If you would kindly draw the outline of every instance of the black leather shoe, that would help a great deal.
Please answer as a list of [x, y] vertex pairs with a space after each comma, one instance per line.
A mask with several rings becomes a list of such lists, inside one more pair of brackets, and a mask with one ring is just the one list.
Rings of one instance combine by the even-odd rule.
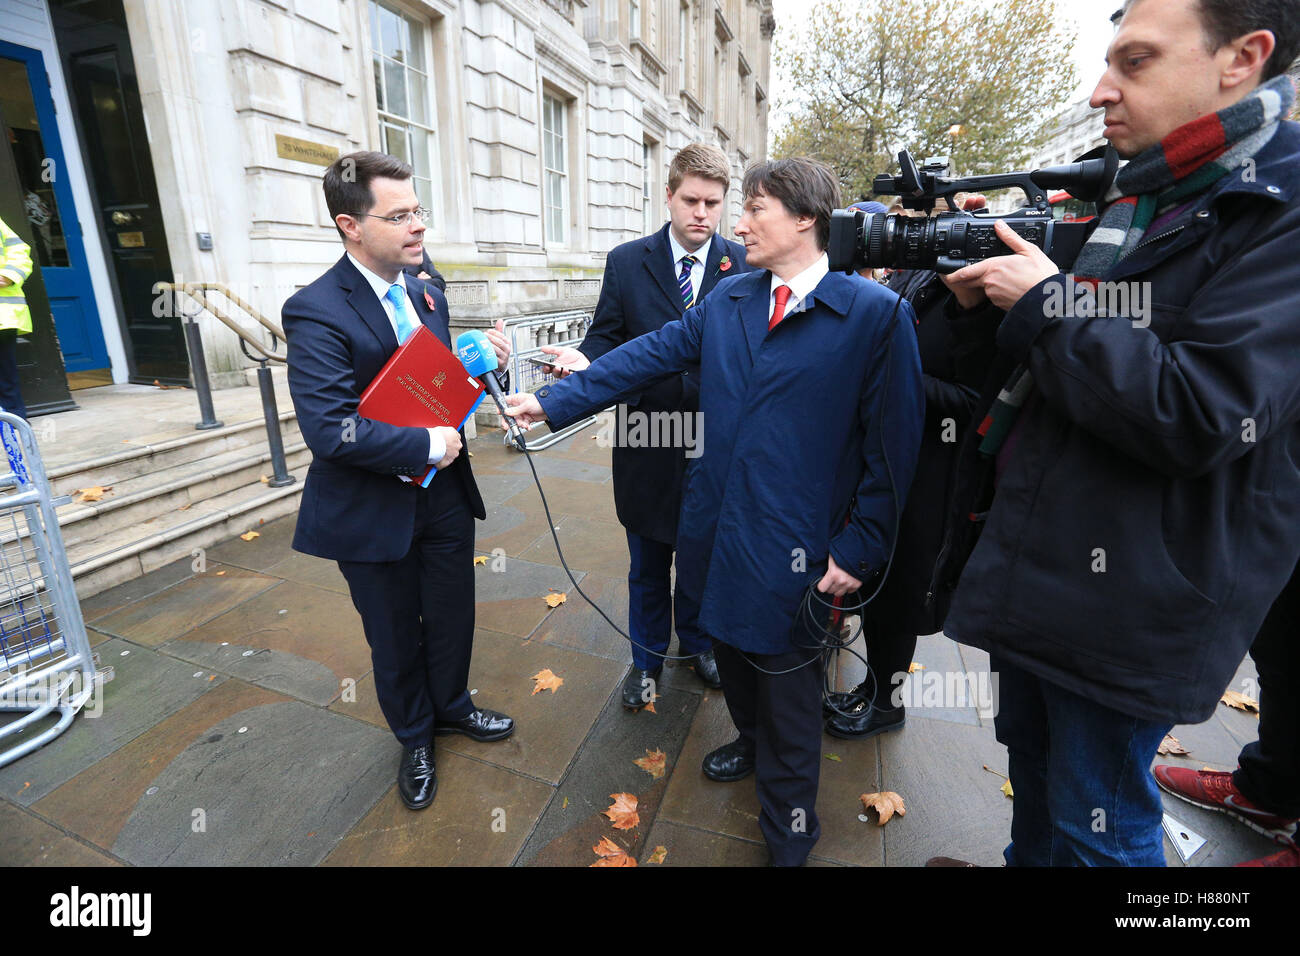
[[718, 782], [733, 782], [743, 779], [754, 771], [756, 762], [754, 755], [739, 739], [731, 743], [718, 748], [706, 755], [702, 762], [702, 770], [707, 777]]
[[629, 710], [639, 710], [652, 700], [659, 694], [660, 680], [662, 668], [654, 670], [643, 670], [633, 666], [623, 681], [621, 692], [622, 705]]
[[411, 748], [406, 748], [399, 766], [397, 781], [399, 796], [406, 807], [412, 810], [418, 810], [428, 806], [432, 802], [438, 786], [434, 761], [434, 748], [430, 744]]
[[835, 692], [825, 695], [823, 701], [823, 716], [829, 718], [837, 715], [837, 711], [845, 713], [851, 712], [864, 703], [864, 684], [859, 684], [847, 692]]
[[487, 709], [476, 709], [460, 720], [435, 722], [434, 735], [442, 735], [459, 733], [481, 742], [489, 742], [503, 739], [511, 735], [514, 729], [513, 719], [503, 714]]
[[885, 711], [863, 704], [858, 711], [847, 717], [836, 714], [828, 718], [825, 723], [826, 732], [835, 737], [846, 739], [863, 739], [872, 737], [882, 733], [899, 729], [905, 724], [905, 708], [901, 707]]
[[721, 688], [722, 684], [713, 651], [709, 650], [700, 654], [691, 662], [696, 675], [706, 686], [716, 689]]

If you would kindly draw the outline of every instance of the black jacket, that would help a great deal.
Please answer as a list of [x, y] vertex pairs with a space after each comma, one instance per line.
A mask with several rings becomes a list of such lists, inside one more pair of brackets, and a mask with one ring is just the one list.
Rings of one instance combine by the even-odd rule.
[[[673, 266], [667, 224], [656, 233], [616, 246], [608, 255], [593, 322], [578, 350], [592, 361], [635, 338], [682, 317], [684, 309]], [[679, 447], [625, 447], [616, 443], [612, 452], [613, 491], [618, 519], [628, 531], [667, 544], [675, 544], [687, 450]], [[628, 411], [696, 413], [699, 408], [698, 369], [662, 378], [625, 402]], [[711, 239], [697, 302], [705, 297], [721, 279], [746, 272], [744, 246], [715, 235]], [[616, 435], [629, 433], [619, 407]]]
[[[942, 606], [926, 600], [934, 564], [942, 543], [945, 506], [951, 495], [950, 481], [961, 436], [966, 430], [996, 348], [988, 336], [958, 336], [945, 314], [954, 297], [933, 271], [895, 271], [886, 285], [913, 305], [925, 398], [925, 424], [915, 473], [906, 497], [890, 573], [879, 595], [864, 609], [866, 627], [882, 634], [930, 634], [943, 628]], [[972, 313], [968, 321], [982, 322], [990, 329], [1002, 313], [988, 305]]]
[[992, 462], [979, 456], [973, 428], [962, 445], [943, 552], [935, 572], [938, 601], [955, 589], [945, 632], [1084, 697], [1140, 718], [1176, 723], [1207, 720], [1300, 555], [1300, 125], [1284, 122], [1250, 169], [1224, 176], [1179, 217], [1112, 269], [1105, 280], [1130, 283], [1151, 308], [1113, 317], [1085, 317], [1086, 303], [1064, 308], [1065, 276], [1050, 277], [1029, 292], [1006, 314], [995, 335], [1000, 350], [976, 411], [979, 421], [1016, 362], [1027, 360], [1039, 398], [1023, 410], [1015, 447], [993, 495]]

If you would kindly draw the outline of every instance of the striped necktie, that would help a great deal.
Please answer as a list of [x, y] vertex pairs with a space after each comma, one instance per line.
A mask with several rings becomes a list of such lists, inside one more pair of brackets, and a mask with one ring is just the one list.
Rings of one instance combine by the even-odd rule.
[[690, 308], [695, 298], [691, 280], [691, 271], [697, 259], [692, 255], [685, 255], [681, 261], [681, 271], [678, 277], [678, 282], [684, 308]]
[[408, 301], [405, 288], [401, 283], [394, 283], [387, 291], [387, 298], [393, 303], [398, 344], [402, 345], [419, 324], [410, 317], [407, 307]]

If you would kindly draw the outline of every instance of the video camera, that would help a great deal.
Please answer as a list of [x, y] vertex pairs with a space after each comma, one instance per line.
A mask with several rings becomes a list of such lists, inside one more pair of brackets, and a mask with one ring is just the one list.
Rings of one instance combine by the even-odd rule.
[[[1089, 232], [1089, 223], [1054, 222], [1047, 196], [1047, 189], [1062, 189], [1083, 202], [1098, 202], [1112, 185], [1118, 165], [1118, 154], [1108, 145], [1092, 150], [1074, 163], [1031, 171], [956, 178], [949, 174], [947, 159], [929, 160], [919, 169], [908, 150], [899, 153], [901, 176], [882, 174], [874, 179], [873, 194], [898, 196], [904, 208], [923, 211], [926, 217], [869, 213], [849, 209], [832, 211], [828, 252], [830, 270], [847, 272], [869, 268], [932, 269], [943, 275], [990, 257], [1010, 254], [1010, 250], [997, 237], [993, 223], [1001, 218], [1025, 240], [1041, 248], [1062, 269], [1070, 269]], [[1018, 186], [1030, 204], [1003, 216], [952, 211], [930, 216], [938, 198], [948, 199], [960, 192], [976, 192]]]

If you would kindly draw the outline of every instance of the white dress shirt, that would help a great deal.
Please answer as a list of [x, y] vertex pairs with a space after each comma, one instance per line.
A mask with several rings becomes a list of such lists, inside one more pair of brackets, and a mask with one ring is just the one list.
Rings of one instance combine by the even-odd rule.
[[694, 256], [696, 260], [691, 269], [690, 276], [693, 295], [693, 304], [699, 300], [701, 287], [704, 277], [705, 265], [712, 237], [693, 252], [688, 250], [677, 241], [670, 226], [668, 232], [669, 241], [673, 260], [673, 274], [675, 280], [681, 273], [682, 259], [689, 255]]
[[771, 287], [768, 314], [770, 320], [775, 308], [775, 290], [783, 285], [788, 286], [791, 291], [783, 313], [783, 319], [806, 307], [805, 302], [829, 270], [827, 253], [823, 253], [815, 263], [789, 280], [782, 279], [773, 273], [771, 277]]
[[[367, 281], [376, 294], [392, 328], [396, 339], [400, 340], [395, 314], [395, 307], [392, 301], [387, 295], [389, 288], [395, 283], [390, 283], [360, 263], [351, 253], [347, 251], [346, 256]], [[446, 445], [444, 437], [429, 429], [429, 450], [427, 462], [431, 464], [440, 461], [446, 454]], [[401, 271], [398, 278], [406, 292], [408, 317], [419, 325], [420, 319], [406, 281], [406, 273]], [[411, 481], [407, 476], [399, 476], [402, 480]]]

